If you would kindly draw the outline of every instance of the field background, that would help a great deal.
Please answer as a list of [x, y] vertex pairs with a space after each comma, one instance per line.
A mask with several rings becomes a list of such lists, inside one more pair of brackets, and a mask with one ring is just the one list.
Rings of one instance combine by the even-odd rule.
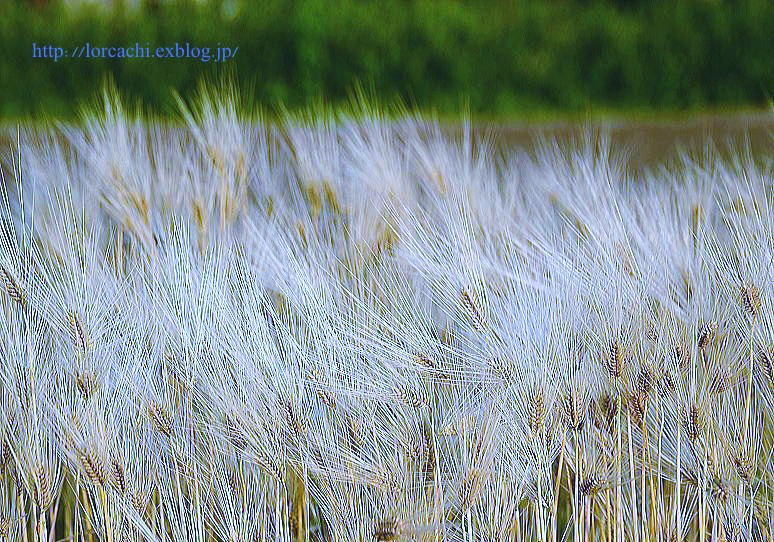
[[[322, 103], [335, 106], [348, 103], [359, 88], [374, 103], [404, 104], [411, 109], [457, 118], [462, 110], [481, 120], [586, 120], [589, 116], [648, 119], [699, 113], [770, 111], [774, 74], [774, 2], [767, 0], [570, 0], [558, 1], [432, 0], [293, 0], [107, 1], [3, 0], [0, 6], [0, 115], [4, 119], [75, 118], [82, 103], [93, 99], [106, 79], [111, 77], [125, 96], [162, 115], [175, 109], [171, 89], [186, 96], [204, 79], [219, 80], [224, 74], [233, 77], [255, 103], [270, 112]], [[105, 60], [32, 58], [32, 42], [69, 48], [89, 42], [92, 46], [133, 45], [136, 41], [154, 47], [186, 42], [200, 46], [239, 46], [237, 58], [223, 65], [194, 60]]]

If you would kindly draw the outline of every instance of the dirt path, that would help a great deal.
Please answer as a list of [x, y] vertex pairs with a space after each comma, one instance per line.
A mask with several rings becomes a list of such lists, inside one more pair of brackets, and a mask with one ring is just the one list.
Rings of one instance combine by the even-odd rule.
[[576, 140], [589, 130], [607, 133], [616, 148], [625, 148], [630, 154], [630, 165], [636, 168], [665, 162], [676, 157], [681, 150], [693, 153], [701, 152], [709, 142], [722, 151], [742, 147], [748, 143], [754, 156], [774, 156], [774, 112], [757, 113], [701, 116], [679, 120], [637, 120], [577, 122], [476, 125], [476, 130], [491, 133], [498, 144], [508, 147], [523, 147], [530, 150], [541, 137], [563, 141]]

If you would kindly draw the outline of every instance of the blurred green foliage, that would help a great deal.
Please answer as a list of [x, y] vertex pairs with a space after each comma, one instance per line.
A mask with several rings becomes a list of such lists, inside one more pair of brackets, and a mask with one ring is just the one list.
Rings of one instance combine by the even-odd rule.
[[[80, 104], [94, 97], [109, 74], [123, 93], [162, 113], [171, 106], [171, 88], [185, 95], [203, 78], [217, 80], [226, 72], [251, 91], [252, 100], [265, 106], [295, 108], [323, 101], [334, 105], [347, 101], [360, 84], [373, 99], [390, 102], [398, 100], [418, 109], [452, 113], [465, 106], [476, 115], [510, 115], [533, 111], [568, 113], [601, 110], [687, 110], [767, 106], [774, 83], [774, 3], [770, 0], [571, 0], [557, 1], [523, 0], [504, 1], [484, 0], [261, 0], [254, 2], [231, 0], [191, 3], [147, 3], [143, 8], [94, 6], [66, 7], [53, 0], [33, 8], [27, 0], [1, 0], [0, 5], [0, 115], [7, 117], [51, 115], [69, 117]], [[72, 48], [87, 42], [94, 46], [149, 44], [152, 48], [187, 42], [200, 46], [239, 46], [237, 57], [224, 65], [188, 59], [102, 60], [32, 58], [32, 42]]]

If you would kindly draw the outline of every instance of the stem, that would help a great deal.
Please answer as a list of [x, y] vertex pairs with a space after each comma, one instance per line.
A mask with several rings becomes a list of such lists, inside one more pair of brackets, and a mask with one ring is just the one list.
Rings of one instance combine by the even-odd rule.
[[38, 531], [38, 535], [40, 542], [48, 542], [47, 524], [46, 520], [46, 516], [45, 512], [41, 510], [39, 514], [39, 518], [37, 523]]
[[622, 542], [624, 541], [623, 532], [622, 495], [622, 467], [621, 463], [622, 449], [621, 413], [622, 409], [621, 393], [617, 392], [617, 413], [616, 417], [617, 425], [617, 438], [616, 461], [617, 478], [616, 483], [616, 539]]
[[575, 478], [573, 484], [574, 489], [573, 508], [573, 518], [574, 540], [580, 540], [581, 532], [579, 501], [579, 480], [582, 475], [582, 468], [579, 451], [579, 441], [577, 432], [576, 430], [575, 435], [574, 455], [575, 459]]
[[112, 519], [108, 508], [107, 495], [103, 487], [100, 487], [100, 497], [102, 505], [107, 539], [107, 542], [113, 542], [113, 536], [111, 520]]
[[[634, 458], [631, 434], [631, 415], [627, 408], [627, 421], [628, 447], [630, 471], [630, 487], [631, 495], [632, 513], [634, 517], [633, 525], [639, 525], [636, 489]], [[633, 529], [633, 539], [637, 542], [639, 533], [638, 529]]]
[[682, 523], [681, 512], [681, 447], [681, 425], [679, 422], [677, 425], [677, 473], [675, 515], [674, 513], [675, 521], [675, 528], [677, 531], [678, 538]]
[[556, 542], [557, 538], [557, 513], [560, 489], [560, 484], [564, 460], [565, 446], [565, 438], [563, 437], [558, 470], [555, 483], [555, 489], [554, 500], [552, 506], [552, 542]]

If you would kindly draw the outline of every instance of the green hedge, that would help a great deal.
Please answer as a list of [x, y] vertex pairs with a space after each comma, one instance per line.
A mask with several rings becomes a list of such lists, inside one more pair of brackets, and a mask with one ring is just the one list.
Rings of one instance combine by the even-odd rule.
[[[172, 104], [170, 88], [186, 94], [204, 77], [217, 80], [224, 71], [249, 88], [255, 101], [268, 107], [300, 107], [322, 100], [334, 104], [345, 102], [360, 84], [372, 98], [389, 102], [397, 99], [413, 107], [451, 113], [465, 107], [475, 114], [506, 115], [530, 111], [581, 112], [592, 110], [686, 110], [767, 106], [774, 84], [772, 23], [774, 19], [774, 4], [771, 0], [565, 1], [519, 0], [512, 1], [400, 0], [262, 0], [241, 4], [238, 0], [154, 5], [139, 9], [67, 8], [55, 2], [32, 9], [27, 0], [4, 0], [0, 2], [0, 115], [7, 117], [34, 115], [72, 116], [81, 102], [94, 97], [109, 73], [121, 91], [162, 113]], [[69, 48], [88, 42], [94, 45], [130, 45], [137, 41], [152, 47], [184, 42], [215, 47], [217, 43], [240, 48], [235, 59], [222, 65], [191, 60], [105, 60], [63, 59], [58, 62], [32, 58], [32, 43], [48, 43]]]

